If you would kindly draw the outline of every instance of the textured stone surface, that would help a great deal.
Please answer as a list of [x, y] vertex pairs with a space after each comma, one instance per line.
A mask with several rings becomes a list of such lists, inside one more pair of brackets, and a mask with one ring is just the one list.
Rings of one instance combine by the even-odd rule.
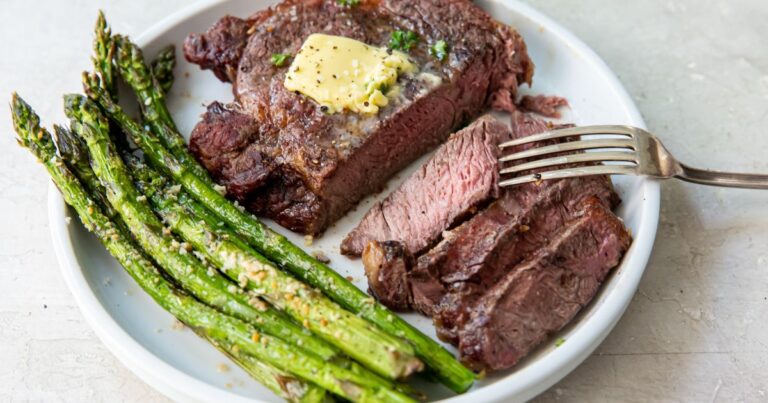
[[[768, 379], [765, 375], [768, 348], [768, 192], [716, 189], [671, 182], [664, 184], [661, 223], [653, 257], [635, 299], [617, 327], [592, 356], [563, 381], [537, 399], [543, 401], [768, 401]], [[650, 128], [661, 136], [677, 157], [695, 166], [768, 172], [768, 133], [768, 56], [763, 38], [768, 37], [768, 3], [760, 0], [674, 1], [529, 0], [536, 7], [570, 29], [600, 54], [620, 77], [642, 111]], [[102, 345], [84, 321], [60, 274], [51, 245], [46, 212], [47, 177], [25, 152], [15, 145], [7, 112], [0, 113], [0, 331], [0, 401], [162, 401], [166, 400], [125, 369]], [[4, 0], [0, 12], [0, 95], [6, 97], [16, 89], [43, 115], [47, 124], [62, 119], [60, 93], [79, 90], [79, 72], [88, 67], [90, 29], [98, 7], [105, 9], [116, 31], [136, 34], [188, 2], [180, 0], [119, 2], [113, 1]]]

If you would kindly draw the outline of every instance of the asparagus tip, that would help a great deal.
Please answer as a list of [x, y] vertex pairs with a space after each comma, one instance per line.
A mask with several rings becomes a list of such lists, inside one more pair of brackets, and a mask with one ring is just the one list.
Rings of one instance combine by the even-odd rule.
[[109, 29], [106, 20], [103, 10], [99, 9], [98, 12], [96, 24], [96, 32], [98, 33], [105, 32]]

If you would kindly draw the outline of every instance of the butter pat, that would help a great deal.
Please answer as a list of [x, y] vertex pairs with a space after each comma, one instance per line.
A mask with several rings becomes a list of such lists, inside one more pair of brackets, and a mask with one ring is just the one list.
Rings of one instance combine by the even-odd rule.
[[331, 113], [347, 110], [359, 113], [376, 114], [381, 107], [388, 105], [389, 100], [386, 95], [387, 90], [395, 87], [399, 74], [416, 72], [417, 67], [409, 61], [406, 53], [368, 45], [359, 41], [344, 37], [321, 34], [313, 34], [308, 37], [295, 57], [289, 69], [284, 82], [285, 88], [291, 91], [297, 91], [313, 99]]

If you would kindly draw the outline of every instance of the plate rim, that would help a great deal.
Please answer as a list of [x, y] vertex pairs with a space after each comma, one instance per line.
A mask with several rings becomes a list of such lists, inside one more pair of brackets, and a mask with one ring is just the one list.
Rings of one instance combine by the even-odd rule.
[[[179, 401], [211, 401], [264, 402], [215, 387], [184, 372], [160, 359], [127, 333], [102, 305], [89, 285], [77, 259], [65, 219], [68, 215], [67, 207], [55, 185], [49, 181], [48, 194], [48, 219], [55, 253], [64, 279], [86, 321], [113, 355], [142, 380], [166, 396]], [[515, 400], [527, 400], [539, 394], [559, 381], [584, 361], [605, 338], [622, 316], [634, 295], [648, 263], [657, 231], [660, 209], [660, 182], [641, 177], [639, 188], [643, 192], [645, 209], [641, 210], [640, 227], [645, 230], [635, 234], [630, 261], [618, 287], [624, 288], [623, 293], [617, 290], [606, 296], [601, 307], [587, 321], [589, 328], [584, 327], [573, 333], [568, 340], [568, 348], [559, 348], [549, 353], [546, 359], [531, 364], [527, 369], [524, 377], [514, 384], [508, 384], [503, 378], [492, 384], [465, 394], [453, 396], [442, 401], [456, 403], [479, 399], [483, 401], [500, 401], [514, 395]], [[634, 102], [616, 76], [599, 55], [572, 33], [538, 10], [518, 0], [489, 0], [496, 3], [505, 3], [533, 21], [538, 23], [570, 48], [585, 56], [584, 60], [594, 66], [608, 81], [610, 87], [621, 100], [633, 125], [646, 127], [642, 117]], [[222, 0], [203, 0], [186, 7], [162, 19], [136, 37], [136, 42], [141, 46], [189, 17], [226, 1]]]

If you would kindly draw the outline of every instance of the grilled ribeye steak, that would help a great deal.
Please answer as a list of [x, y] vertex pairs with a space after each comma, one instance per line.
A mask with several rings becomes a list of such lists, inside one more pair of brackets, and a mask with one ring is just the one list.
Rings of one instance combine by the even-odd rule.
[[[365, 0], [353, 7], [342, 6], [332, 0], [288, 0], [243, 20], [227, 16], [203, 34], [189, 35], [183, 49], [188, 60], [214, 72], [221, 79], [232, 82], [236, 103], [229, 108], [212, 107], [193, 132], [190, 143], [191, 150], [228, 192], [252, 212], [270, 217], [292, 230], [317, 234], [346, 212], [364, 196], [380, 189], [387, 179], [418, 157], [444, 140], [454, 130], [481, 114], [489, 105], [509, 103], [514, 99], [519, 84], [530, 83], [533, 70], [524, 42], [514, 30], [495, 21], [486, 13], [468, 0]], [[399, 77], [400, 94], [375, 115], [348, 113], [327, 114], [310, 98], [285, 90], [283, 83], [287, 68], [273, 66], [269, 56], [277, 53], [295, 54], [309, 34], [316, 33], [344, 36], [377, 46], [386, 47], [394, 30], [411, 30], [420, 38], [408, 55], [420, 67], [420, 73]], [[442, 63], [429, 54], [428, 47], [442, 39], [451, 51]]]
[[433, 244], [444, 230], [457, 220], [465, 216], [473, 209], [490, 199], [498, 196], [498, 144], [508, 136], [507, 126], [489, 116], [484, 116], [469, 126], [455, 133], [435, 153], [430, 160], [415, 172], [387, 197], [373, 206], [354, 230], [350, 232], [341, 244], [342, 253], [358, 257], [369, 242], [377, 240], [390, 240], [402, 242], [409, 254], [417, 254]]

